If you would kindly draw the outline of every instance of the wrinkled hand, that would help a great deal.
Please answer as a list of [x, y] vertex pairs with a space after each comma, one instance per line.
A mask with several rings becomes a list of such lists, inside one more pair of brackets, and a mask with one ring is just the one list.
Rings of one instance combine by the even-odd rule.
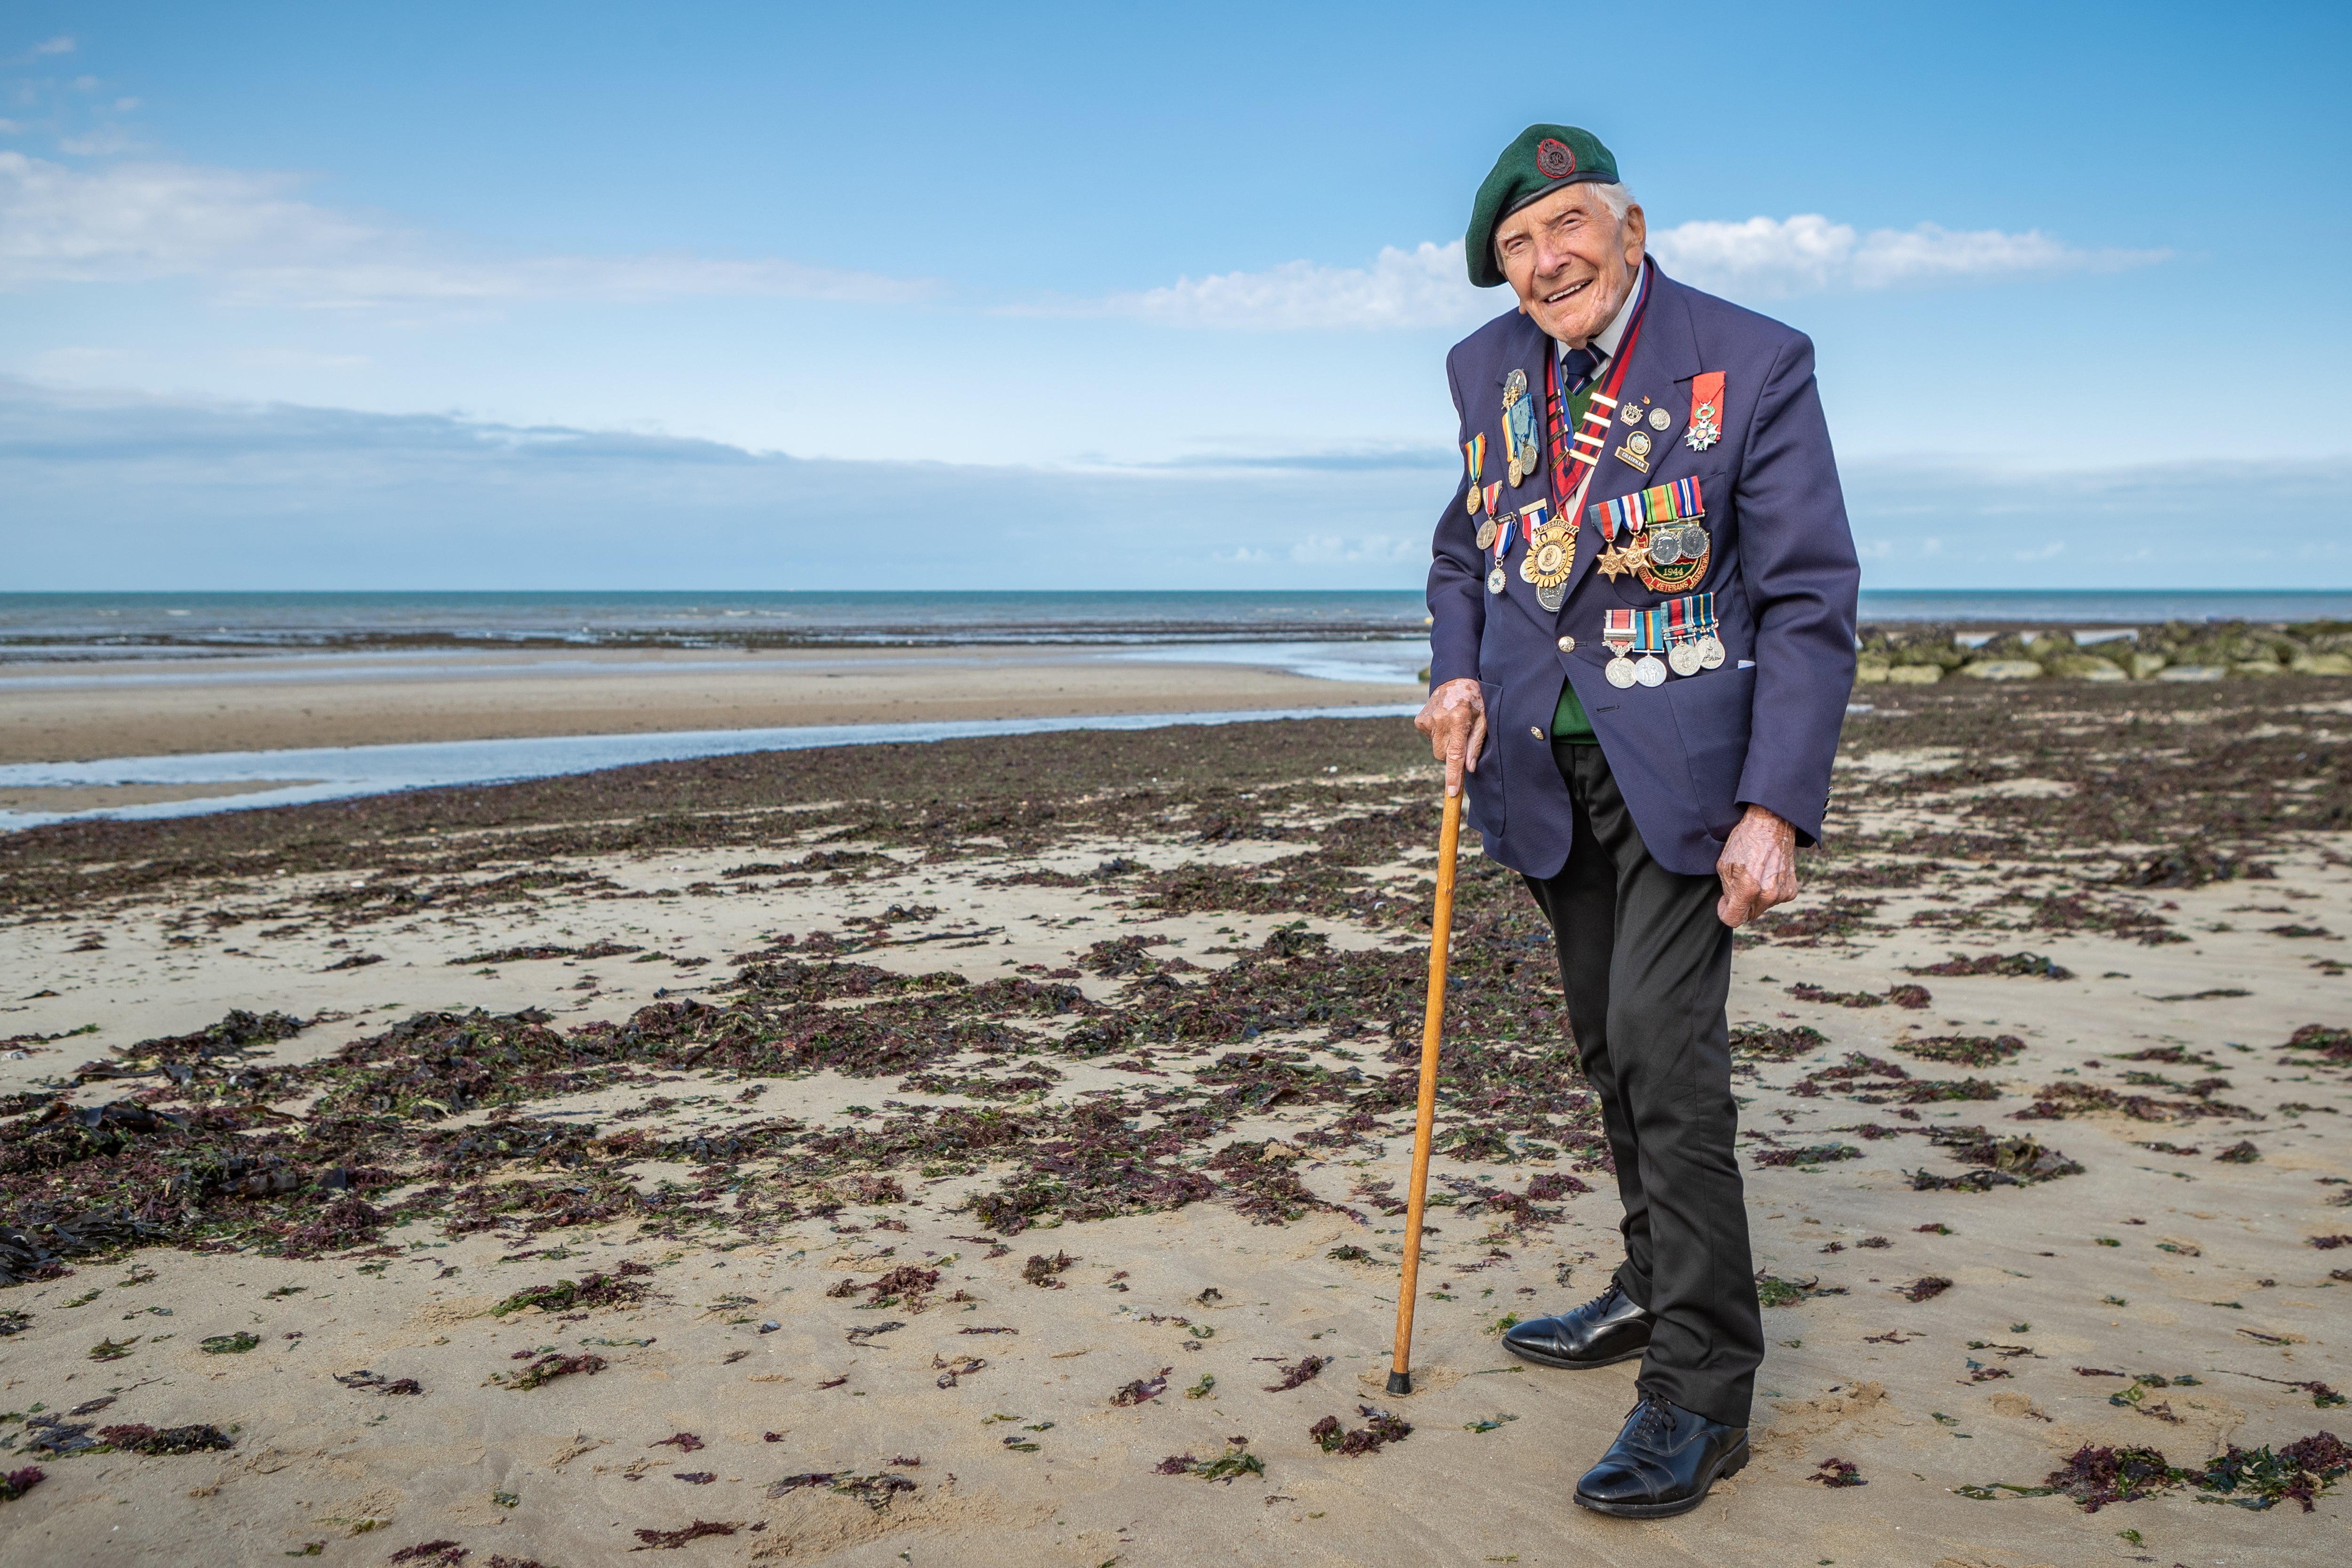
[[1475, 772], [1486, 741], [1486, 722], [1480, 683], [1471, 679], [1456, 679], [1434, 688], [1414, 722], [1417, 729], [1431, 740], [1433, 757], [1445, 763], [1445, 794], [1450, 796], [1460, 794], [1465, 770]]
[[1800, 888], [1794, 864], [1794, 829], [1790, 824], [1759, 805], [1750, 805], [1726, 841], [1717, 867], [1723, 890], [1717, 908], [1721, 922], [1735, 929], [1795, 897]]

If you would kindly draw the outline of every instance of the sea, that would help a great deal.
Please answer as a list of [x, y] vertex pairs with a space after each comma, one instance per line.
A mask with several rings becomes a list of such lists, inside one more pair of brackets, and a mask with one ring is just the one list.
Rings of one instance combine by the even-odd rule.
[[[665, 668], [681, 671], [677, 650], [1064, 644], [1092, 658], [1247, 664], [1333, 683], [1333, 706], [1217, 713], [1140, 714], [530, 738], [0, 764], [0, 791], [156, 785], [191, 797], [72, 811], [0, 808], [0, 833], [84, 816], [162, 817], [313, 802], [411, 788], [491, 784], [644, 763], [749, 752], [1091, 729], [1412, 714], [1413, 704], [1346, 702], [1348, 685], [1413, 683], [1428, 662], [1423, 598], [1412, 591], [499, 593], [0, 594], [0, 710], [11, 691], [129, 684], [199, 688], [214, 680], [274, 679], [273, 660], [287, 679], [333, 679], [339, 655], [380, 668], [388, 658], [436, 675], [465, 676], [468, 649], [559, 671], [589, 650], [666, 649]], [[2183, 621], [2352, 622], [2352, 592], [1864, 591], [1864, 622], [1940, 623], [1978, 631], [2025, 628], [2121, 629]]]
[[[803, 592], [0, 594], [0, 661], [180, 657], [225, 653], [465, 645], [709, 647], [947, 644], [1209, 644], [1339, 642], [1419, 636], [1427, 615], [1420, 591], [1142, 591]], [[2352, 592], [2318, 591], [1864, 590], [1863, 620], [2010, 626], [2129, 626], [2183, 621], [2300, 622], [2352, 618]]]

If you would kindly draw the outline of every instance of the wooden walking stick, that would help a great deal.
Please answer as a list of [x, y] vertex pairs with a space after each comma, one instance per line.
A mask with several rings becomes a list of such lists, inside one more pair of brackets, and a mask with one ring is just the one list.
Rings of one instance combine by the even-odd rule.
[[1458, 792], [1445, 796], [1439, 849], [1415, 1134], [1393, 1357], [1385, 1392], [1393, 1395], [1411, 1394], [1410, 1352], [1433, 1121], [1437, 1076], [1446, 988], [1446, 973], [1462, 800]]

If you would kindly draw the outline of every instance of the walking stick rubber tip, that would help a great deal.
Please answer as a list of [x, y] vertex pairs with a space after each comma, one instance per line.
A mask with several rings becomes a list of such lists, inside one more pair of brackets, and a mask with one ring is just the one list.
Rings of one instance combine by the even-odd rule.
[[1405, 1395], [1412, 1393], [1410, 1373], [1392, 1371], [1388, 1375], [1385, 1392], [1390, 1395]]

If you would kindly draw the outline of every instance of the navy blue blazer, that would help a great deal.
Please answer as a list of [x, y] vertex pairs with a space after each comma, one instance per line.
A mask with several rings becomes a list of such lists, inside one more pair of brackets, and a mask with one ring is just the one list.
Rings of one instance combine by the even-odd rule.
[[[1711, 874], [1727, 836], [1750, 803], [1791, 822], [1803, 844], [1817, 841], [1827, 804], [1832, 762], [1853, 677], [1858, 565], [1816, 383], [1811, 342], [1794, 329], [1669, 279], [1651, 261], [1644, 318], [1620, 390], [1621, 407], [1667, 410], [1670, 427], [1654, 434], [1647, 475], [1614, 455], [1635, 427], [1615, 422], [1583, 506], [1691, 476], [1700, 479], [1713, 549], [1705, 577], [1685, 592], [1713, 591], [1727, 657], [1720, 668], [1651, 687], [1615, 688], [1605, 678], [1604, 609], [1654, 606], [1675, 596], [1592, 570], [1606, 544], [1601, 528], [1582, 517], [1562, 610], [1548, 613], [1518, 573], [1525, 543], [1513, 543], [1500, 595], [1485, 586], [1494, 553], [1477, 549], [1465, 472], [1436, 529], [1426, 598], [1433, 617], [1431, 683], [1477, 679], [1486, 705], [1487, 742], [1466, 787], [1471, 817], [1490, 857], [1524, 874], [1545, 879], [1559, 872], [1571, 848], [1571, 803], [1552, 755], [1549, 731], [1564, 679], [1573, 683], [1651, 856], [1670, 871]], [[1521, 369], [1539, 408], [1551, 340], [1517, 310], [1489, 322], [1452, 349], [1446, 364], [1464, 442], [1487, 435], [1486, 480], [1505, 479], [1501, 514], [1553, 494], [1548, 443], [1539, 471], [1509, 487], [1502, 400], [1505, 378]], [[1686, 445], [1693, 377], [1714, 371], [1725, 375], [1720, 441], [1700, 452]]]

